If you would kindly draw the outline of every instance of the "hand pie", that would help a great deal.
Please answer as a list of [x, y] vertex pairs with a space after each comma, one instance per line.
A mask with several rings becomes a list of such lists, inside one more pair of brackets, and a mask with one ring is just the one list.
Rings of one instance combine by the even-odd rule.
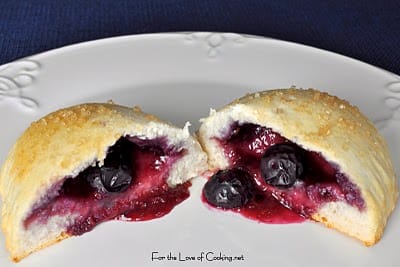
[[176, 205], [189, 196], [190, 179], [207, 170], [206, 156], [196, 139], [191, 136], [187, 126], [181, 129], [164, 122], [153, 116], [141, 112], [138, 108], [133, 109], [111, 104], [84, 104], [60, 110], [48, 115], [34, 123], [27, 129], [12, 148], [0, 173], [0, 191], [2, 198], [2, 227], [6, 240], [6, 245], [14, 261], [18, 261], [33, 252], [70, 236], [82, 234], [93, 229], [97, 224], [111, 219], [138, 220], [147, 220], [165, 215]]
[[202, 124], [198, 132], [199, 140], [209, 157], [209, 164], [215, 173], [204, 186], [203, 195], [209, 204], [220, 209], [233, 210], [256, 220], [275, 223], [297, 221], [301, 218], [312, 219], [360, 240], [369, 246], [377, 242], [381, 237], [388, 218], [395, 206], [398, 196], [397, 179], [395, 175], [386, 143], [373, 125], [357, 108], [338, 98], [312, 89], [304, 90], [291, 88], [261, 92], [248, 95], [237, 100], [217, 111], [212, 110], [209, 117], [202, 120]]

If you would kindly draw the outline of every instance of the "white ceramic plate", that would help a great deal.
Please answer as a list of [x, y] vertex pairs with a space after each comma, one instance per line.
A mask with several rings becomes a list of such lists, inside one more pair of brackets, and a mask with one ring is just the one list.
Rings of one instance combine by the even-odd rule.
[[[359, 106], [363, 112], [375, 122], [388, 141], [396, 166], [400, 166], [400, 80], [398, 76], [346, 57], [309, 47], [276, 40], [225, 33], [173, 33], [131, 36], [101, 40], [62, 48], [20, 60], [0, 67], [0, 115], [2, 127], [0, 145], [0, 162], [3, 162], [10, 147], [30, 122], [56, 109], [78, 103], [85, 102], [113, 100], [118, 103], [131, 106], [140, 105], [144, 110], [183, 126], [185, 121], [192, 121], [194, 131], [198, 126], [198, 119], [207, 115], [210, 107], [219, 107], [246, 93], [258, 90], [293, 86], [319, 88], [344, 98]], [[172, 213], [158, 220], [137, 223], [115, 222], [104, 223], [85, 235], [69, 239], [32, 255], [21, 262], [19, 266], [206, 266], [379, 266], [394, 266], [400, 262], [400, 223], [399, 208], [395, 211], [389, 222], [382, 240], [375, 247], [367, 248], [350, 238], [312, 222], [286, 225], [274, 225], [260, 224], [229, 213], [210, 211], [200, 201], [199, 194], [203, 181], [197, 180], [192, 188], [191, 198], [174, 209]], [[4, 246], [4, 236], [0, 234], [0, 267], [12, 266]], [[199, 259], [202, 253], [217, 256], [221, 253], [224, 259]], [[243, 260], [229, 262], [228, 257], [243, 256]], [[187, 256], [194, 257], [194, 261], [179, 261], [179, 254], [183, 260]], [[152, 261], [152, 255], [166, 258]], [[178, 260], [167, 259], [169, 254]]]

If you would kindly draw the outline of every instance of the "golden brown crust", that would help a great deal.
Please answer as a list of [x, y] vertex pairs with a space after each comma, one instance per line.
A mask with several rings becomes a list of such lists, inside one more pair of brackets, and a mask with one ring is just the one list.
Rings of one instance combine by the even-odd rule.
[[[372, 244], [379, 240], [387, 219], [393, 210], [398, 197], [397, 179], [395, 175], [386, 142], [373, 125], [357, 108], [346, 101], [339, 98], [314, 89], [307, 90], [291, 88], [265, 91], [247, 95], [213, 113], [207, 118], [203, 119], [203, 123], [199, 130], [199, 140], [209, 156], [209, 162], [212, 167], [225, 168], [228, 163], [212, 138], [216, 136], [221, 136], [232, 121], [249, 122], [265, 126], [270, 128], [303, 147], [313, 151], [321, 152], [327, 160], [336, 163], [350, 178], [352, 182], [358, 186], [366, 205], [366, 211], [356, 220], [364, 221], [362, 226], [367, 229], [363, 231], [351, 229], [350, 222], [343, 223], [339, 228], [340, 221], [333, 221], [331, 217], [325, 224], [351, 235], [355, 236], [368, 244]], [[321, 210], [322, 215], [314, 218], [322, 221], [322, 217], [326, 218], [333, 209], [343, 208], [330, 206]]]
[[[19, 234], [21, 230], [23, 218], [29, 214], [33, 204], [39, 201], [38, 197], [42, 196], [47, 189], [58, 181], [77, 172], [92, 163], [96, 158], [100, 159], [104, 158], [106, 148], [114, 143], [123, 133], [129, 122], [126, 118], [109, 104], [85, 104], [60, 110], [46, 116], [33, 123], [15, 143], [0, 173], [0, 192], [3, 200], [2, 211], [2, 228], [6, 238], [6, 245], [15, 259], [19, 259], [30, 252], [23, 251], [21, 256], [19, 249], [22, 245]], [[72, 155], [65, 159], [64, 154]], [[49, 244], [58, 239], [45, 242]]]
[[[106, 104], [93, 103], [79, 105], [59, 110], [48, 115], [31, 124], [31, 125], [16, 142], [10, 152], [0, 172], [0, 193], [2, 197], [2, 228], [6, 238], [6, 245], [13, 258], [20, 259], [30, 253], [59, 240], [67, 235], [48, 237], [43, 237], [42, 244], [30, 244], [24, 239], [31, 238], [23, 226], [23, 222], [36, 204], [46, 201], [48, 191], [67, 177], [74, 177], [82, 170], [97, 161], [101, 163], [104, 159], [108, 148], [112, 145], [122, 136], [129, 135], [150, 138], [165, 136], [171, 144], [178, 144], [189, 151], [182, 158], [196, 160], [193, 169], [187, 172], [188, 177], [178, 177], [179, 169], [179, 163], [174, 164], [170, 172], [168, 183], [173, 186], [195, 176], [197, 171], [206, 167], [205, 156], [196, 140], [191, 137], [187, 128], [181, 129], [159, 119], [152, 115], [144, 113], [138, 108], [127, 108], [110, 103]], [[56, 221], [57, 226], [63, 222]], [[61, 224], [60, 228], [67, 227]]]

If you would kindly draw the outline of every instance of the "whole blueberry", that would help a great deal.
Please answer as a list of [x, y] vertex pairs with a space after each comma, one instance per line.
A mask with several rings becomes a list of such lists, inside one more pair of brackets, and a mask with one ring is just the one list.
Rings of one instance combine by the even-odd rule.
[[89, 167], [85, 172], [86, 179], [96, 191], [105, 193], [108, 192], [122, 192], [126, 190], [132, 182], [134, 171], [132, 167], [132, 152], [134, 144], [125, 138], [120, 138], [115, 144], [108, 149], [106, 157], [104, 160], [104, 165], [100, 167], [98, 163], [94, 166]]
[[86, 175], [86, 179], [93, 188], [100, 192], [122, 192], [126, 190], [132, 182], [133, 179], [131, 173], [127, 167], [122, 165], [123, 166], [104, 166], [100, 167], [96, 166], [95, 167], [91, 167], [85, 171]]
[[276, 144], [268, 148], [264, 154], [261, 160], [260, 166], [261, 174], [263, 178], [268, 184], [279, 187], [291, 187], [302, 175], [304, 170], [303, 151], [301, 148], [294, 144], [290, 143], [283, 143], [281, 144]]
[[252, 183], [252, 178], [246, 171], [242, 169], [236, 168], [237, 169], [224, 170], [220, 170], [210, 178], [204, 187], [204, 195], [207, 201], [212, 205], [218, 207], [227, 209], [243, 207], [251, 199], [253, 190]]
[[102, 167], [101, 170], [100, 179], [105, 189], [109, 192], [122, 192], [126, 190], [131, 183], [132, 181], [132, 176], [128, 168], [123, 165], [116, 167]]

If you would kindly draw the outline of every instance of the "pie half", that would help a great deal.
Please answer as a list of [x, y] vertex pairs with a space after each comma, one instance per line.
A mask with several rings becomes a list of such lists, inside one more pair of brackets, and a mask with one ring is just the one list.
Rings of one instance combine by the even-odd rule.
[[292, 88], [266, 91], [247, 95], [218, 110], [211, 110], [209, 117], [202, 119], [202, 124], [198, 132], [199, 140], [207, 154], [210, 167], [215, 173], [207, 183], [203, 191], [208, 203], [218, 208], [234, 210], [248, 217], [267, 222], [278, 223], [277, 212], [285, 212], [286, 216], [298, 215], [302, 218], [315, 220], [360, 240], [369, 246], [375, 244], [382, 236], [387, 220], [394, 208], [398, 197], [398, 186], [387, 144], [372, 123], [355, 107], [337, 97], [312, 89], [307, 90]]
[[190, 179], [207, 170], [206, 156], [198, 142], [189, 132], [187, 124], [182, 130], [151, 115], [143, 113], [137, 108], [132, 109], [110, 103], [106, 104], [91, 103], [79, 105], [56, 111], [31, 124], [13, 146], [0, 172], [0, 191], [2, 198], [2, 227], [6, 240], [6, 245], [14, 261], [18, 261], [33, 252], [70, 236], [82, 234], [93, 229], [97, 224], [111, 219], [138, 220], [146, 220], [163, 216], [178, 204], [189, 196]]

